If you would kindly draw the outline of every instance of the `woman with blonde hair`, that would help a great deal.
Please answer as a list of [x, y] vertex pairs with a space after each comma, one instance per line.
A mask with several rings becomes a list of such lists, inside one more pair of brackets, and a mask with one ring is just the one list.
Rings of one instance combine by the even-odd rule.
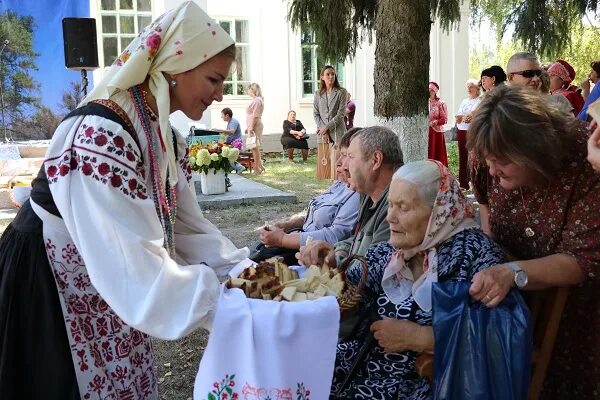
[[0, 399], [160, 399], [151, 338], [178, 339], [201, 327], [210, 328], [219, 296], [219, 279], [248, 257], [249, 249], [239, 249], [203, 216], [192, 188], [185, 139], [169, 123], [170, 114], [180, 110], [191, 120], [199, 120], [212, 102], [223, 100], [223, 83], [236, 56], [232, 37], [190, 0], [169, 11], [142, 30], [115, 61], [105, 76], [74, 112], [70, 113], [55, 131], [40, 172], [32, 185], [32, 194], [0, 239], [0, 333], [3, 349], [0, 353]]
[[255, 146], [251, 149], [253, 156], [255, 168], [254, 174], [259, 175], [265, 170], [262, 161], [260, 148], [262, 143], [263, 124], [261, 119], [264, 108], [264, 103], [260, 86], [256, 83], [251, 83], [248, 87], [248, 93], [252, 100], [246, 110], [246, 126], [247, 124], [246, 133], [249, 137], [256, 137]]

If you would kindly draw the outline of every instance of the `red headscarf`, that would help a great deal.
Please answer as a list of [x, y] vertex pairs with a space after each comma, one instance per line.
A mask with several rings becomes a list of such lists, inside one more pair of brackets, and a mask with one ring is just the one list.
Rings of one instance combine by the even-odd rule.
[[567, 87], [575, 78], [576, 73], [573, 67], [569, 63], [564, 60], [559, 59], [548, 68], [548, 73], [555, 76], [559, 77], [564, 83]]
[[429, 84], [429, 90], [433, 90], [435, 94], [435, 98], [438, 99], [439, 86], [440, 85], [433, 81], [430, 81]]

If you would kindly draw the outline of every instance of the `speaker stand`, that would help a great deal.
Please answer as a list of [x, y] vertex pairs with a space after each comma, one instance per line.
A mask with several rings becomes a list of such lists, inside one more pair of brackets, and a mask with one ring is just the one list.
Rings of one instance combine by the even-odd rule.
[[86, 69], [82, 69], [81, 72], [82, 90], [84, 97], [84, 99], [87, 95], [87, 90], [88, 82], [87, 75], [87, 71]]

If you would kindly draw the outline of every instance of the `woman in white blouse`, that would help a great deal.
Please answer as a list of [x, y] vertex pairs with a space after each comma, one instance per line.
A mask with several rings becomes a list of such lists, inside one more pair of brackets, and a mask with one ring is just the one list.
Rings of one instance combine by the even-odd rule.
[[0, 399], [159, 399], [158, 387], [150, 336], [175, 340], [200, 327], [210, 328], [219, 295], [219, 278], [236, 265], [247, 261], [248, 249], [237, 249], [201, 212], [189, 181], [185, 141], [169, 124], [169, 114], [181, 110], [189, 119], [198, 120], [214, 100], [222, 101], [224, 81], [236, 56], [233, 38], [192, 2], [186, 2], [162, 15], [134, 39], [76, 111], [67, 116], [54, 133], [40, 173], [32, 186], [32, 194], [0, 239], [0, 336], [4, 347], [0, 357]]
[[466, 147], [467, 133], [474, 111], [480, 101], [480, 90], [478, 81], [475, 79], [468, 79], [466, 85], [468, 97], [463, 100], [460, 105], [456, 116], [457, 138], [458, 142], [459, 164], [459, 179], [460, 187], [464, 189], [469, 189], [468, 164], [468, 152]]

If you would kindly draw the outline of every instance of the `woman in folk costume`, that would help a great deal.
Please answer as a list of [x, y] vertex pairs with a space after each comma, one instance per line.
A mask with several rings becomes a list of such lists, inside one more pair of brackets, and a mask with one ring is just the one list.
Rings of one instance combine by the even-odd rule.
[[248, 249], [238, 249], [203, 216], [188, 182], [189, 174], [184, 140], [169, 126], [169, 113], [179, 110], [196, 121], [214, 100], [222, 100], [223, 84], [235, 55], [234, 41], [194, 3], [186, 2], [158, 18], [129, 45], [80, 108], [65, 118], [55, 133], [39, 176], [34, 182], [31, 196], [2, 237], [0, 244], [0, 334], [3, 350], [0, 354], [0, 399], [159, 399], [150, 336], [176, 340], [199, 327], [209, 327], [219, 293], [219, 278], [247, 257]]
[[549, 67], [547, 71], [550, 76], [550, 91], [552, 95], [564, 95], [572, 105], [574, 114], [576, 117], [583, 107], [584, 103], [584, 100], [582, 96], [577, 90], [576, 86], [571, 85], [571, 83], [575, 78], [576, 74], [574, 69], [568, 62], [559, 59]]
[[444, 126], [447, 122], [448, 116], [447, 106], [445, 102], [442, 101], [438, 95], [439, 89], [439, 85], [435, 82], [429, 82], [429, 130], [428, 153], [428, 158], [440, 161], [444, 166], [448, 167], [448, 161], [444, 133]]

